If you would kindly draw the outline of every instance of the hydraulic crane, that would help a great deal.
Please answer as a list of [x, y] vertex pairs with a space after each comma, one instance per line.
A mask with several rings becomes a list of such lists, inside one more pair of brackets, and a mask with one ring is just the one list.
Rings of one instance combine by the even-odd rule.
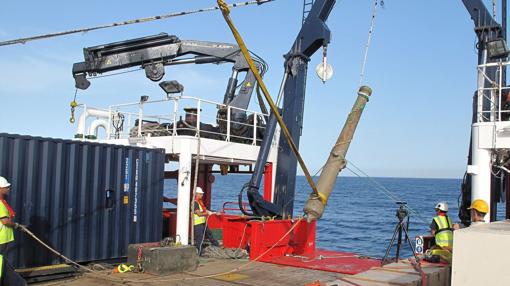
[[[236, 45], [225, 43], [190, 40], [181, 40], [177, 36], [161, 33], [161, 34], [97, 46], [84, 48], [84, 62], [74, 63], [72, 71], [76, 87], [80, 89], [86, 89], [91, 85], [86, 77], [122, 69], [139, 66], [144, 69], [147, 77], [154, 82], [162, 79], [165, 73], [165, 66], [178, 65], [182, 64], [233, 63], [232, 74], [229, 79], [224, 98], [223, 103], [235, 108], [231, 109], [231, 117], [234, 122], [244, 122], [246, 118], [246, 113], [238, 109], [247, 109], [253, 91], [256, 86], [256, 81], [245, 60]], [[266, 63], [258, 57], [257, 62], [259, 72], [264, 73]], [[240, 85], [238, 78], [240, 73], [246, 73], [245, 77]]]
[[[322, 47], [326, 49], [330, 41], [331, 35], [329, 28], [325, 23], [337, 0], [316, 0], [311, 7], [303, 24], [289, 52], [285, 55], [283, 89], [283, 119], [295, 144], [299, 147], [299, 142], [302, 130], [308, 65], [311, 56]], [[271, 115], [250, 182], [245, 186], [251, 209], [256, 216], [271, 216], [288, 217], [293, 215], [297, 161], [286, 139], [280, 137], [276, 172], [276, 178], [273, 203], [264, 200], [258, 191], [264, 168], [270, 149], [276, 127], [276, 119]], [[247, 213], [242, 207], [242, 190], [239, 201], [242, 211]]]

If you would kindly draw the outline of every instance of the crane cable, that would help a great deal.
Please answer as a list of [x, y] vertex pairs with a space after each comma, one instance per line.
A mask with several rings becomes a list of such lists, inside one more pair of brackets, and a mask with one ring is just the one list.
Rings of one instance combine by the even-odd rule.
[[273, 101], [251, 57], [244, 41], [234, 25], [232, 20], [229, 15], [230, 12], [229, 7], [223, 0], [217, 0], [218, 6], [220, 7], [222, 14], [230, 29], [240, 49], [257, 81], [257, 82], [263, 93], [284, 134], [288, 142], [290, 147], [299, 163], [302, 170], [314, 194], [319, 196], [319, 198], [325, 203], [324, 199], [318, 192], [315, 184], [301, 156], [297, 147], [292, 138], [290, 133], [278, 111], [277, 107]]
[[[4, 46], [18, 44], [24, 44], [30, 41], [32, 41], [50, 38], [72, 34], [81, 33], [97, 30], [116, 27], [134, 24], [149, 22], [166, 19], [174, 17], [187, 15], [199, 13], [204, 12], [214, 11], [220, 9], [217, 5], [213, 7], [192, 10], [179, 12], [175, 12], [167, 14], [141, 18], [134, 19], [102, 25], [86, 28], [82, 28], [59, 32], [39, 35], [34, 36], [3, 41], [0, 42], [0, 46]], [[239, 2], [227, 5], [228, 7], [233, 8], [251, 5], [255, 4], [260, 5], [271, 2], [276, 0], [253, 0], [249, 1]]]
[[[372, 10], [372, 14], [371, 18], [370, 27], [368, 31], [368, 35], [367, 42], [365, 46], [364, 55], [361, 68], [359, 85], [361, 86], [363, 83], [365, 75], [366, 66], [368, 58], [368, 54], [374, 29], [375, 27], [375, 23], [377, 15], [377, 9], [379, 5], [379, 0], [374, 0], [374, 5]], [[381, 6], [385, 4], [381, 1]]]

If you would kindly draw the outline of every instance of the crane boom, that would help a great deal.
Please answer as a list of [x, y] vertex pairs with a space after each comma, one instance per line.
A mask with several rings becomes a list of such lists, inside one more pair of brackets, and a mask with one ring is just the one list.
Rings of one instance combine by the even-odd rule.
[[[158, 81], [162, 79], [165, 73], [164, 66], [184, 64], [227, 63], [233, 63], [232, 74], [228, 82], [223, 103], [241, 109], [247, 109], [256, 81], [245, 59], [241, 54], [238, 46], [232, 44], [191, 40], [180, 40], [177, 36], [161, 33], [161, 34], [102, 45], [84, 48], [84, 62], [75, 63], [72, 71], [76, 87], [82, 89], [88, 88], [90, 84], [86, 77], [122, 69], [139, 66], [145, 69], [146, 76], [153, 81]], [[245, 71], [246, 75], [236, 95], [238, 83], [238, 74]], [[240, 110], [233, 109], [234, 118], [244, 116]], [[262, 63], [258, 62], [259, 69]]]

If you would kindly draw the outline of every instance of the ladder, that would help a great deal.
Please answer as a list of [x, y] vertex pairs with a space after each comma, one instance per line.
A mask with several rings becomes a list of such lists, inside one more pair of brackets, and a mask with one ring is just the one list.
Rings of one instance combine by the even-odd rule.
[[304, 0], [303, 3], [303, 14], [302, 23], [303, 25], [314, 3], [314, 0]]

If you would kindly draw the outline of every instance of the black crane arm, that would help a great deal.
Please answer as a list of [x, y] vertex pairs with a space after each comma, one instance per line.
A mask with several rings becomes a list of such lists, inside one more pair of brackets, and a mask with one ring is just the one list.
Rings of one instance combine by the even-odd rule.
[[[233, 63], [233, 71], [228, 83], [224, 99], [224, 103], [238, 108], [247, 109], [256, 81], [246, 61], [240, 52], [239, 47], [233, 44], [190, 40], [181, 40], [175, 36], [162, 33], [157, 35], [91, 47], [84, 49], [84, 62], [75, 63], [72, 71], [76, 87], [82, 89], [88, 88], [90, 84], [86, 77], [122, 69], [139, 66], [145, 69], [146, 76], [153, 81], [158, 81], [162, 79], [165, 73], [164, 66], [186, 64], [224, 63], [228, 62]], [[235, 94], [238, 83], [237, 77], [242, 71], [247, 73], [237, 95]]]

